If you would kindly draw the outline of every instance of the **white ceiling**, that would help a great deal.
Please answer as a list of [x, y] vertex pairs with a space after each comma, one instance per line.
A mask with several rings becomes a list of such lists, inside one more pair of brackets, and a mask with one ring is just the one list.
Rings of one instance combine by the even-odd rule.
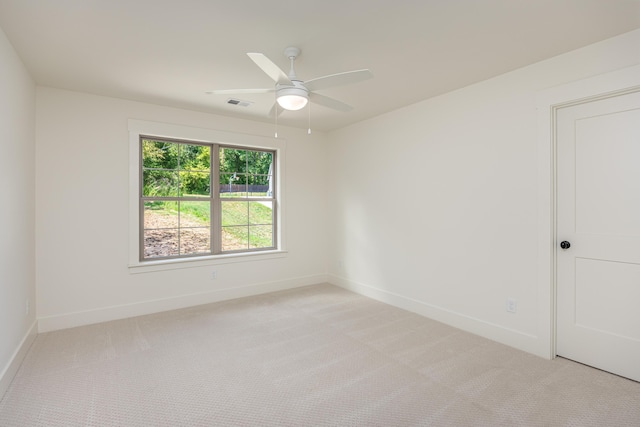
[[[291, 44], [303, 50], [295, 65], [298, 76], [304, 80], [354, 69], [370, 68], [375, 77], [367, 81], [320, 92], [356, 107], [347, 114], [312, 105], [312, 128], [322, 130], [331, 130], [408, 105], [640, 27], [640, 0], [162, 0], [0, 0], [0, 25], [37, 83], [36, 84], [266, 121], [274, 94], [236, 96], [254, 102], [249, 108], [225, 104], [229, 97], [203, 94], [205, 90], [270, 87], [273, 82], [247, 57], [246, 52], [262, 52], [286, 71], [289, 64], [282, 51]], [[306, 128], [308, 115], [305, 111], [282, 113], [279, 123]]]

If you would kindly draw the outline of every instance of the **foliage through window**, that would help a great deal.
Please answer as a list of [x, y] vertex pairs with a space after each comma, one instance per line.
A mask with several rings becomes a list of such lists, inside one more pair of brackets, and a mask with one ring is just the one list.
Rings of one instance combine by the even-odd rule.
[[201, 256], [225, 253], [256, 251], [276, 248], [275, 233], [276, 216], [275, 171], [275, 151], [155, 138], [140, 136], [141, 162], [140, 209], [141, 213], [140, 260], [145, 260]]

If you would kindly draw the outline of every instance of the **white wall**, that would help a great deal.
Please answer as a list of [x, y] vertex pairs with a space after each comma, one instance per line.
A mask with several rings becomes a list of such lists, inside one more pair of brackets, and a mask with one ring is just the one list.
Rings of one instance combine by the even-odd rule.
[[[14, 374], [35, 330], [35, 278], [34, 231], [35, 172], [34, 157], [35, 135], [35, 85], [4, 33], [0, 28], [0, 193], [2, 197], [0, 215], [0, 398], [4, 392]], [[26, 314], [26, 301], [30, 302], [30, 312]]]
[[[128, 269], [129, 219], [129, 149], [128, 118], [271, 137], [274, 131], [273, 125], [99, 96], [40, 87], [37, 91], [36, 176], [37, 274], [39, 329], [43, 331], [204, 303], [211, 301], [326, 281], [326, 185], [324, 177], [326, 158], [325, 134], [318, 132], [309, 137], [303, 130], [280, 127], [278, 135], [286, 140], [286, 225], [288, 255], [283, 258], [134, 274]], [[211, 280], [211, 270], [217, 270], [217, 280]]]
[[[289, 253], [286, 258], [138, 274], [131, 274], [128, 265], [128, 143], [127, 122], [129, 118], [266, 136], [273, 135], [272, 125], [159, 106], [48, 88], [37, 89], [36, 166], [36, 276], [40, 329], [49, 330], [323, 281], [328, 267], [332, 282], [540, 355], [548, 355], [548, 321], [541, 320], [550, 309], [540, 285], [538, 252], [539, 192], [536, 96], [547, 88], [640, 63], [640, 32], [636, 31], [325, 135], [317, 132], [309, 138], [303, 130], [280, 128], [280, 135], [287, 139], [287, 231]], [[10, 120], [20, 139], [28, 141], [33, 118], [26, 113], [15, 121], [15, 98], [3, 103], [3, 120]], [[27, 148], [8, 169], [24, 175], [23, 186], [29, 187], [29, 153]], [[9, 352], [16, 348], [16, 339], [26, 334], [28, 318], [6, 345]], [[8, 219], [29, 222], [29, 202], [26, 198], [19, 209], [24, 215]], [[10, 270], [29, 276], [29, 256], [24, 256], [21, 268], [13, 264]], [[505, 313], [506, 297], [518, 299], [518, 313]], [[15, 91], [15, 80], [27, 80], [24, 70], [22, 78], [1, 78]], [[29, 288], [18, 287], [24, 294], [10, 301], [28, 298]], [[210, 280], [211, 269], [218, 271], [218, 280]]]
[[[548, 260], [538, 258], [539, 235], [549, 231], [538, 229], [539, 160], [538, 156], [538, 123], [537, 98], [544, 89], [640, 63], [640, 31], [635, 31], [354, 125], [329, 134], [329, 212], [330, 248], [329, 269], [331, 282], [542, 356], [550, 355], [550, 282], [547, 277], [538, 277], [539, 265]], [[507, 313], [505, 307], [508, 296], [517, 299], [517, 314]]]

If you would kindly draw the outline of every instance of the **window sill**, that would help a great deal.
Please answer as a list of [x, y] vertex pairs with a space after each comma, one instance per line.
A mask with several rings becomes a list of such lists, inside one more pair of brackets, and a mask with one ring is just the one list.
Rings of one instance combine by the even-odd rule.
[[287, 257], [287, 251], [281, 250], [274, 250], [272, 251], [254, 252], [229, 254], [192, 258], [173, 259], [165, 260], [149, 261], [133, 263], [129, 264], [129, 274], [135, 274], [178, 269], [202, 267], [214, 265], [259, 261], [282, 258]]

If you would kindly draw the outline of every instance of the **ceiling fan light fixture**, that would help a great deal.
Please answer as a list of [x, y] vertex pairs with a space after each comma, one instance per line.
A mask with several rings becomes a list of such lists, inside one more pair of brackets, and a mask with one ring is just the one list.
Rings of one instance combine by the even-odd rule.
[[308, 98], [298, 95], [282, 95], [284, 96], [279, 96], [277, 100], [279, 105], [286, 110], [296, 111], [301, 109], [305, 107], [308, 102]]
[[282, 108], [286, 110], [295, 111], [299, 110], [303, 108], [307, 105], [308, 101], [308, 92], [302, 88], [294, 87], [287, 88], [282, 88], [277, 91], [277, 102]]

